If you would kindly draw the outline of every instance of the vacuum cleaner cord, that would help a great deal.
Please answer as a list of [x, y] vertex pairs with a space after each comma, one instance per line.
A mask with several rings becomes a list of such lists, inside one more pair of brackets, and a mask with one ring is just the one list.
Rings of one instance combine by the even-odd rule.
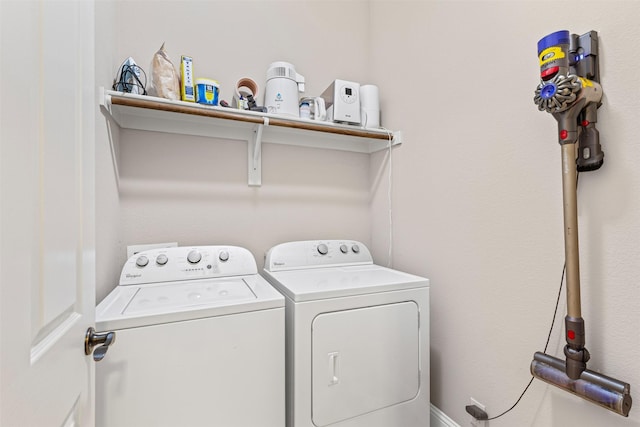
[[[565, 276], [566, 272], [566, 261], [563, 267], [561, 279], [555, 307], [553, 316], [546, 343], [543, 352], [546, 353], [550, 340], [555, 322], [559, 305], [560, 300]], [[515, 408], [521, 400], [529, 388], [535, 378], [532, 376], [528, 383], [519, 397], [513, 405], [508, 409], [502, 413], [494, 417], [487, 418], [485, 421], [488, 421], [496, 419], [506, 414]], [[578, 186], [579, 172], [577, 172], [576, 177], [576, 190]]]
[[[561, 280], [559, 289], [555, 308], [553, 318], [544, 350], [545, 354], [548, 347], [553, 329], [556, 317], [562, 290], [566, 269], [566, 262], [563, 268]], [[515, 408], [521, 400], [529, 388], [535, 378], [532, 376], [528, 383], [519, 397], [513, 405], [508, 409], [502, 413], [496, 416], [488, 418], [484, 421], [488, 421], [496, 419], [506, 414]]]

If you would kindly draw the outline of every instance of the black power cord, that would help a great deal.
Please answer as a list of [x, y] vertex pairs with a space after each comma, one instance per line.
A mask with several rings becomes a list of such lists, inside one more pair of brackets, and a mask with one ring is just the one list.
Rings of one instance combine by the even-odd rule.
[[[552, 321], [547, 340], [543, 352], [546, 353], [550, 340], [557, 313], [558, 308], [565, 276], [566, 270], [566, 262], [563, 268], [561, 280], [556, 303]], [[487, 421], [496, 419], [506, 414], [516, 407], [516, 406], [521, 400], [529, 388], [535, 378], [532, 376], [528, 383], [519, 397], [513, 405], [508, 409], [499, 415], [486, 419]]]
[[[140, 67], [136, 65], [123, 64], [114, 80], [112, 88], [115, 90], [127, 93], [133, 92], [134, 88], [137, 88], [139, 94], [147, 95], [146, 85], [147, 79], [145, 71]], [[141, 76], [143, 80], [140, 79]]]
[[[488, 417], [487, 413], [476, 405], [469, 405], [465, 407], [467, 413], [476, 419], [482, 421], [489, 421], [501, 417], [514, 409], [521, 400], [531, 385], [534, 379], [533, 375], [516, 401], [510, 408], [498, 415], [490, 418]], [[560, 284], [552, 320], [547, 339], [543, 352], [546, 353], [549, 344], [556, 318], [558, 309], [566, 271], [566, 260], [562, 272]], [[576, 172], [576, 191], [577, 189], [580, 172]]]

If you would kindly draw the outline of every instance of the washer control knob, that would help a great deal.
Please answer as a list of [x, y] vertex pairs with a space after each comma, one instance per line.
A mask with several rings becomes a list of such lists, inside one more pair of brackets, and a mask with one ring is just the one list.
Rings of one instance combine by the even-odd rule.
[[352, 251], [357, 254], [358, 253], [360, 252], [360, 249], [358, 245], [356, 244], [355, 243], [352, 247]]
[[192, 264], [196, 264], [202, 259], [202, 255], [197, 250], [193, 250], [189, 252], [187, 258], [188, 262]]
[[326, 255], [328, 253], [328, 249], [327, 245], [322, 243], [323, 244], [319, 244], [317, 248], [318, 253], [322, 255]]
[[137, 266], [142, 268], [143, 267], [147, 266], [149, 261], [147, 257], [143, 255], [142, 255], [137, 258], [136, 263]]
[[166, 265], [168, 261], [168, 257], [164, 254], [160, 254], [156, 259], [156, 264], [160, 265], [161, 266]]
[[229, 260], [229, 253], [226, 251], [221, 251], [219, 254], [219, 260], [223, 262], [225, 262]]
[[348, 249], [347, 245], [343, 244], [340, 247], [340, 251], [344, 254], [348, 253]]

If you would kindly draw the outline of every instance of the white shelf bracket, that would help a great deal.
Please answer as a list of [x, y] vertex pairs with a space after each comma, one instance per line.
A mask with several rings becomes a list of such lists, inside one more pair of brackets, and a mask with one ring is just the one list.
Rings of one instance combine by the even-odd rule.
[[119, 155], [118, 144], [114, 139], [114, 132], [111, 126], [118, 126], [114, 121], [113, 116], [111, 99], [111, 95], [106, 93], [103, 87], [100, 87], [99, 98], [100, 109], [105, 118], [106, 126], [110, 147], [114, 175], [117, 187], [120, 188], [119, 171], [118, 165], [119, 161]]
[[262, 136], [264, 127], [269, 125], [269, 117], [263, 117], [264, 123], [257, 125], [248, 141], [248, 186], [261, 186], [261, 166], [262, 160], [261, 156]]
[[403, 140], [402, 135], [402, 131], [394, 131], [393, 134], [392, 145], [398, 145], [402, 144]]
[[370, 129], [330, 122], [310, 122], [303, 119], [278, 117], [269, 117], [254, 111], [232, 111], [226, 108], [202, 106], [191, 103], [135, 94], [107, 90], [101, 86], [99, 94], [100, 110], [105, 117], [107, 134], [109, 141], [114, 173], [117, 185], [120, 186], [120, 129], [164, 132], [173, 134], [228, 139], [247, 143], [248, 186], [260, 187], [262, 183], [262, 143], [264, 138], [271, 143], [371, 154], [405, 143], [401, 131], [393, 131], [382, 128]]

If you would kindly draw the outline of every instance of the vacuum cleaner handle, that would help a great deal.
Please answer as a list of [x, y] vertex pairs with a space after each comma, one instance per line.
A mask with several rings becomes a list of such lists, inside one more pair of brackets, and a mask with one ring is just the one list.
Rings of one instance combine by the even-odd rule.
[[577, 176], [575, 156], [575, 143], [561, 145], [562, 153], [563, 208], [564, 224], [565, 258], [566, 268], [567, 316], [565, 317], [566, 345], [564, 351], [566, 358], [566, 375], [573, 380], [577, 380], [586, 368], [586, 363], [590, 357], [585, 347], [585, 332], [584, 321], [581, 316], [580, 274], [579, 269], [579, 249], [577, 211]]
[[581, 172], [593, 171], [598, 169], [602, 166], [604, 158], [604, 153], [602, 150], [599, 139], [599, 133], [595, 125], [597, 121], [597, 105], [594, 103], [589, 103], [580, 114], [580, 122], [583, 130], [580, 134], [577, 161], [577, 170]]

